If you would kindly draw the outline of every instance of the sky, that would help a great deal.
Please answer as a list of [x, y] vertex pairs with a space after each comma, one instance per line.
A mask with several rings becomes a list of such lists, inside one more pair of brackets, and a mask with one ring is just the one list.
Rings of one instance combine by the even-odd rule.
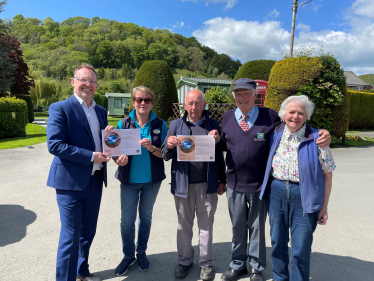
[[[8, 4], [0, 15], [2, 19], [11, 18], [18, 14], [28, 17], [33, 17], [41, 20], [49, 16], [60, 22], [70, 17], [81, 16], [91, 18], [97, 16], [101, 18], [112, 19], [122, 22], [130, 22], [153, 29], [168, 29], [173, 32], [189, 37], [194, 36], [202, 45], [206, 45], [220, 53], [225, 53], [243, 63], [251, 60], [264, 59], [282, 60], [282, 52], [289, 52], [291, 33], [293, 0], [159, 0], [107, 0], [103, 1], [93, 0], [89, 1], [73, 0], [58, 1], [44, 0], [8, 0]], [[299, 1], [299, 7], [296, 17], [296, 24], [294, 50], [305, 48], [314, 48], [317, 55], [322, 49], [324, 53], [331, 53], [337, 58], [344, 70], [352, 71], [359, 75], [374, 72], [374, 0], [314, 0], [300, 7], [306, 1]]]

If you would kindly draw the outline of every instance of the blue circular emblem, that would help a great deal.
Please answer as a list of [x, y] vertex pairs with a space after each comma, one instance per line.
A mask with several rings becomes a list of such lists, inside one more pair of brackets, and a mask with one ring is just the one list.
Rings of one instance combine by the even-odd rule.
[[212, 160], [213, 158], [211, 155], [210, 159]]
[[186, 140], [182, 143], [182, 145], [183, 149], [188, 151], [192, 149], [191, 148], [193, 147], [193, 145], [190, 141]]
[[108, 144], [113, 145], [115, 145], [118, 141], [118, 139], [116, 135], [109, 135], [107, 139]]

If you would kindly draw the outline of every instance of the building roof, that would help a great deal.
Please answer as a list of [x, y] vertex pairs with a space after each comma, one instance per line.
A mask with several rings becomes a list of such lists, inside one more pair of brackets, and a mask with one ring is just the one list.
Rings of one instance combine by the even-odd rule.
[[131, 93], [105, 93], [105, 96], [109, 97], [107, 98], [112, 97], [122, 97], [120, 98], [126, 97], [130, 98], [131, 97]]
[[371, 84], [367, 83], [357, 76], [356, 74], [351, 71], [344, 71], [344, 75], [346, 79], [346, 85], [349, 86], [367, 86]]
[[210, 78], [190, 77], [181, 76], [178, 80], [177, 83], [177, 88], [178, 88], [183, 84], [187, 84], [196, 86], [199, 85], [221, 85], [230, 86], [232, 82], [232, 80], [230, 79], [224, 79]]

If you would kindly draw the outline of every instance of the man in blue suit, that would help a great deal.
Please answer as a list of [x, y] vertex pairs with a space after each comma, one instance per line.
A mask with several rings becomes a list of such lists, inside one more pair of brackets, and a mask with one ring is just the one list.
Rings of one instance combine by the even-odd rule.
[[93, 98], [98, 85], [96, 72], [92, 66], [87, 64], [83, 64], [75, 70], [71, 83], [74, 88], [74, 94], [69, 99], [52, 104], [49, 108], [49, 117], [47, 129], [47, 139], [48, 149], [51, 154], [55, 155], [49, 173], [47, 185], [56, 189], [57, 201], [60, 212], [61, 228], [58, 248], [56, 270], [56, 281], [74, 281], [78, 279], [86, 281], [101, 281], [90, 274], [88, 262], [89, 250], [95, 234], [101, 199], [103, 182], [107, 185], [106, 162], [110, 160], [107, 154], [102, 153], [101, 130], [111, 128], [107, 121], [107, 111], [102, 107], [96, 104]]

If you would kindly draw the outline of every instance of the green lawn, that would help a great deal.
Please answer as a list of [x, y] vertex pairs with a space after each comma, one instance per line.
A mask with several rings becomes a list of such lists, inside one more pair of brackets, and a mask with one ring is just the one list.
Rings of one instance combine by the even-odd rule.
[[35, 118], [48, 118], [49, 116], [49, 112], [47, 111], [43, 112], [35, 112]]
[[[349, 147], [356, 147], [361, 146], [374, 145], [374, 139], [364, 136], [367, 140], [367, 141], [358, 142], [352, 141], [345, 140], [345, 145]], [[337, 142], [336, 140], [336, 144], [342, 145], [342, 140], [338, 140]]]
[[0, 150], [3, 149], [9, 149], [13, 148], [29, 146], [41, 143], [46, 142], [46, 128], [35, 124], [30, 124], [30, 123], [26, 125], [26, 137], [9, 138], [5, 139], [0, 139]]
[[116, 127], [118, 123], [122, 118], [108, 118], [108, 124], [113, 126]]

